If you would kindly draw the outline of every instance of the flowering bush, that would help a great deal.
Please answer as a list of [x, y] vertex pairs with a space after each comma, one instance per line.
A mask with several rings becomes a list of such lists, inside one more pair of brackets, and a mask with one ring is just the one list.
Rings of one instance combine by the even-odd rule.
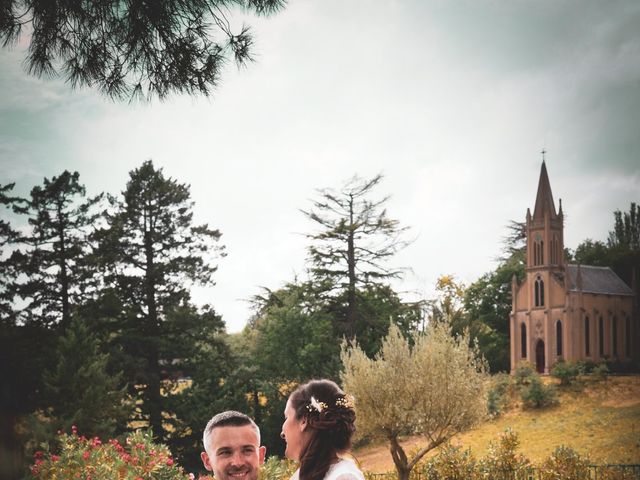
[[60, 433], [59, 440], [61, 447], [59, 454], [39, 451], [34, 454], [34, 463], [31, 467], [31, 478], [36, 480], [63, 479], [103, 480], [112, 479], [143, 480], [151, 479], [158, 480], [194, 480], [194, 474], [187, 474], [176, 463], [166, 446], [154, 444], [149, 433], [141, 431], [129, 434], [123, 444], [113, 438], [104, 443], [97, 437], [89, 438], [78, 435], [76, 427], [72, 427], [72, 434]]

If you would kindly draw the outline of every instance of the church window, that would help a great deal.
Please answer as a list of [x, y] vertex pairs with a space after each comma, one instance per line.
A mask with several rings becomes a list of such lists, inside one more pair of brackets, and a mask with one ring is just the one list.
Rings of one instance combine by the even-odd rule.
[[563, 352], [562, 345], [562, 324], [560, 320], [559, 319], [556, 323], [556, 352], [557, 356], [562, 356]]
[[618, 355], [617, 340], [617, 318], [614, 316], [612, 320], [612, 345], [613, 355], [616, 356]]
[[536, 307], [544, 306], [544, 283], [540, 276], [538, 276], [534, 284], [534, 303]]
[[525, 323], [521, 323], [521, 358], [526, 358], [527, 356], [527, 338], [526, 327]]
[[599, 319], [599, 355], [602, 356], [604, 355], [604, 322], [602, 316], [600, 316]]
[[535, 267], [544, 263], [543, 246], [543, 241], [538, 233], [534, 242], [533, 249], [533, 258]]
[[590, 342], [589, 317], [585, 316], [584, 322], [584, 326], [585, 356], [590, 356]]

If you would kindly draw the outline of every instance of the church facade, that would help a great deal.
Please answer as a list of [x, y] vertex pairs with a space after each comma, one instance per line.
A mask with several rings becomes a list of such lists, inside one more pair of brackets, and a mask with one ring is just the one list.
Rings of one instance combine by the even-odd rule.
[[634, 291], [608, 267], [601, 267], [566, 264], [564, 256], [564, 220], [561, 200], [556, 211], [545, 162], [543, 160], [533, 214], [527, 208], [526, 221], [526, 276], [520, 284], [514, 275], [512, 282], [512, 309], [510, 317], [510, 355], [511, 373], [523, 360], [532, 363], [540, 373], [548, 373], [556, 361], [599, 361], [604, 359], [627, 362], [637, 358], [638, 324]]

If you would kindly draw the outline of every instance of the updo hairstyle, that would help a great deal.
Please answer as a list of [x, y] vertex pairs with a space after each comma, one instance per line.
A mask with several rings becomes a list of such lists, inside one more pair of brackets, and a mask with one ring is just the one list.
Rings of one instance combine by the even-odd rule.
[[322, 480], [331, 466], [336, 460], [339, 454], [350, 450], [352, 437], [355, 431], [355, 414], [352, 399], [341, 390], [336, 383], [330, 380], [313, 380], [299, 386], [289, 397], [290, 404], [295, 412], [296, 420], [306, 419], [309, 435], [309, 440], [300, 455], [300, 469], [299, 476], [300, 480]]

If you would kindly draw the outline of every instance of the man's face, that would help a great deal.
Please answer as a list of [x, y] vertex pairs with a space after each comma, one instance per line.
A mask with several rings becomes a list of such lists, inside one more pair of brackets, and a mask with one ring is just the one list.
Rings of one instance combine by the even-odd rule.
[[255, 428], [251, 425], [243, 426], [224, 426], [214, 428], [208, 438], [209, 443], [206, 447], [206, 451], [201, 453], [201, 458], [206, 469], [213, 472], [216, 480], [257, 480], [260, 466], [264, 463], [265, 453], [265, 447], [259, 445], [259, 437]]

